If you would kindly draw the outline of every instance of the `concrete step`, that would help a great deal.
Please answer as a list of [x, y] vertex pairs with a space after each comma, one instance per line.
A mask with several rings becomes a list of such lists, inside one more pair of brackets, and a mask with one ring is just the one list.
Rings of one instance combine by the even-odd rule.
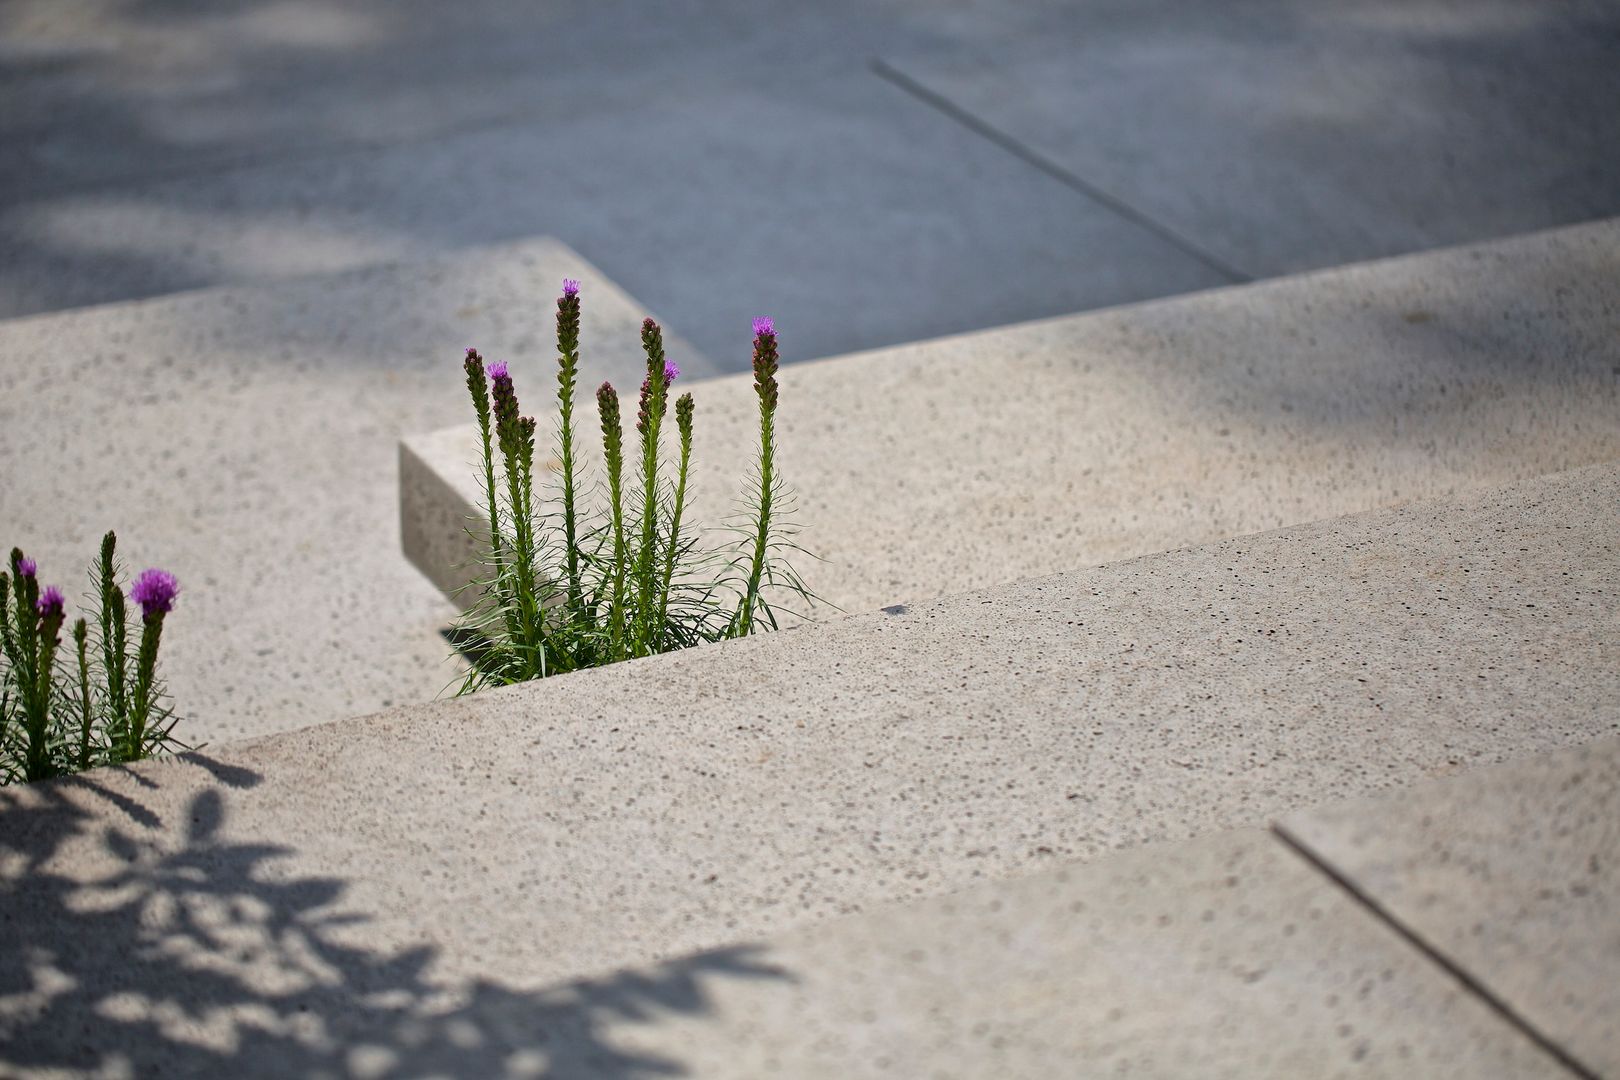
[[[1536, 235], [790, 366], [782, 377], [779, 466], [803, 499], [804, 544], [827, 562], [801, 567], [813, 588], [844, 610], [868, 610], [1277, 527], [1453, 493], [1620, 456], [1620, 218]], [[404, 440], [400, 457], [402, 528], [408, 557], [432, 580], [452, 592], [467, 580], [477, 552], [465, 531], [479, 500], [475, 428], [466, 425]], [[727, 515], [752, 454], [755, 399], [745, 374], [706, 382], [698, 392], [696, 521], [716, 522]], [[787, 343], [796, 328], [778, 324]]]
[[[564, 275], [583, 279], [589, 298], [585, 317], [592, 369], [628, 381], [642, 368], [638, 324], [646, 312], [567, 247], [545, 238], [420, 262], [268, 284], [227, 288], [0, 322], [0, 453], [8, 478], [0, 488], [0, 543], [23, 545], [54, 580], [76, 594], [103, 531], [119, 530], [126, 559], [139, 566], [157, 563], [177, 572], [186, 591], [166, 633], [165, 664], [187, 739], [208, 741], [285, 729], [434, 696], [455, 674], [438, 631], [452, 611], [399, 555], [393, 446], [401, 433], [447, 424], [467, 414], [460, 363], [463, 347], [476, 342], [489, 356], [539, 364], [554, 352], [553, 301]], [[694, 375], [714, 368], [673, 333], [670, 352]]]
[[[703, 1007], [667, 1008], [589, 1028], [584, 1003], [547, 1035], [561, 1041], [704, 1077], [944, 1076], [1041, 1078], [1061, 1075], [1237, 1078], [1610, 1076], [1620, 1072], [1620, 837], [1620, 739], [1293, 817], [1288, 832], [1332, 838], [1324, 863], [1304, 859], [1275, 833], [1248, 830], [1150, 847], [818, 925], [739, 950], [750, 967], [729, 971], [702, 955], [613, 977], [654, 986], [672, 970], [698, 973]], [[1371, 883], [1372, 907], [1339, 876]]]
[[[495, 1046], [516, 1074], [545, 1068], [550, 1030], [670, 1007], [703, 1008], [699, 971], [757, 972], [751, 953], [730, 950], [644, 976], [643, 967], [845, 914], [1154, 843], [1249, 827], [1334, 798], [1377, 795], [1435, 776], [1620, 735], [1614, 598], [1620, 591], [1620, 465], [1610, 463], [1464, 496], [1276, 531], [916, 604], [902, 614], [875, 613], [271, 737], [0, 795], [6, 928], [29, 949], [11, 952], [12, 1023], [29, 1022], [31, 1062], [93, 1067], [104, 1052], [201, 1071], [263, 1062], [311, 1073], [350, 1052], [353, 1072], [421, 1053], [459, 1062]], [[119, 1040], [79, 1035], [116, 1019]], [[445, 1015], [444, 1040], [423, 1036]], [[1360, 1016], [1389, 1016], [1388, 999]]]

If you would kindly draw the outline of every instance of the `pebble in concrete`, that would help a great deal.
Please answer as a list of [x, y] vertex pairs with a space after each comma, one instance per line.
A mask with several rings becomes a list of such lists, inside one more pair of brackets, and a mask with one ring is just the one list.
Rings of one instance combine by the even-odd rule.
[[[1381, 801], [1299, 813], [1285, 820], [1285, 833], [1418, 938], [1476, 981], [1538, 1032], [1566, 1050], [1594, 1076], [1620, 1075], [1620, 1046], [1615, 1018], [1620, 1017], [1620, 741], [1612, 739], [1415, 789]], [[1598, 707], [1620, 715], [1619, 696]]]

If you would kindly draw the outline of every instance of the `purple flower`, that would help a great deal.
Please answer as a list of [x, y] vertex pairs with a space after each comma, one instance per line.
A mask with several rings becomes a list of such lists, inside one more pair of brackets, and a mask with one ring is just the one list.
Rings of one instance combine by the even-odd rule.
[[755, 336], [774, 336], [774, 326], [772, 318], [768, 316], [755, 317], [752, 321], [752, 328]]
[[565, 278], [563, 281], [563, 294], [567, 297], [574, 297], [578, 295], [579, 289], [579, 283], [576, 279]]
[[47, 587], [42, 590], [36, 602], [36, 611], [41, 618], [62, 615], [65, 603], [63, 594], [59, 588], [53, 585]]
[[130, 598], [141, 607], [146, 618], [168, 613], [172, 608], [179, 591], [179, 584], [174, 575], [157, 568], [149, 568], [138, 576], [129, 591]]
[[503, 361], [497, 361], [489, 364], [486, 369], [487, 374], [491, 380], [500, 380], [509, 378], [509, 371], [507, 362]]
[[673, 382], [681, 373], [679, 367], [671, 360], [666, 359], [664, 367], [664, 377], [666, 385]]
[[23, 557], [18, 560], [17, 568], [19, 576], [27, 578], [31, 578], [35, 576], [37, 572], [37, 563], [31, 558]]

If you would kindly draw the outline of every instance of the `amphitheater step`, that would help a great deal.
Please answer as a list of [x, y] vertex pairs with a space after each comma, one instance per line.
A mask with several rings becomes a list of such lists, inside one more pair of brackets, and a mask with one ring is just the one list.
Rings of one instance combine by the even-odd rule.
[[[662, 967], [664, 981], [631, 971], [886, 904], [920, 899], [1119, 850], [1250, 827], [1335, 798], [1372, 796], [1473, 767], [1620, 735], [1613, 598], [1620, 592], [1620, 465], [1610, 463], [1444, 500], [1284, 529], [586, 672], [222, 747], [210, 753], [5, 792], [0, 802], [7, 929], [28, 948], [14, 951], [15, 1016], [60, 1018], [30, 1028], [35, 1061], [88, 1067], [115, 1050], [141, 1062], [258, 1061], [326, 1064], [332, 1053], [454, 1055], [496, 1045], [540, 1072], [553, 1027], [702, 999], [690, 968]], [[412, 1042], [460, 1002], [479, 1019], [438, 1041]], [[748, 953], [710, 953], [711, 967], [749, 971]], [[79, 1036], [111, 1017], [124, 1025], [117, 1040]]]
[[[1058, 1076], [1242, 1077], [1608, 1077], [1620, 1073], [1620, 942], [1620, 837], [1614, 803], [1620, 788], [1620, 740], [1611, 740], [1300, 817], [1296, 829], [1326, 825], [1354, 846], [1349, 861], [1307, 862], [1271, 832], [1247, 830], [1141, 849], [813, 926], [763, 943], [616, 974], [607, 986], [662, 985], [683, 972], [703, 988], [701, 1007], [665, 1008], [585, 1027], [586, 1001], [547, 1033], [557, 1042], [705, 1077], [943, 1076], [1044, 1078]], [[1374, 901], [1407, 900], [1422, 937], [1344, 887], [1339, 875], [1375, 865]]]
[[[803, 543], [826, 561], [799, 567], [822, 596], [848, 611], [872, 610], [1038, 575], [1480, 487], [1620, 457], [1620, 218], [1551, 232], [790, 366], [783, 372], [778, 465], [802, 498]], [[451, 594], [472, 576], [477, 550], [466, 531], [480, 501], [475, 430], [465, 425], [404, 440], [400, 453], [402, 532], [407, 554], [429, 579]], [[723, 377], [697, 387], [697, 521], [717, 522], [728, 514], [752, 459], [755, 401], [748, 375]]]

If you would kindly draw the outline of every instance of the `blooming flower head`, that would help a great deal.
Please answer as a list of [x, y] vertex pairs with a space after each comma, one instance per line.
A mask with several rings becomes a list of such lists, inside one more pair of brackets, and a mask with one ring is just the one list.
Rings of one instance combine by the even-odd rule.
[[36, 610], [40, 617], [45, 618], [55, 615], [62, 615], [65, 603], [63, 594], [59, 588], [53, 585], [45, 587], [40, 593], [36, 602]]
[[756, 337], [763, 335], [769, 336], [774, 335], [774, 325], [771, 316], [759, 316], [752, 319], [752, 326], [753, 332]]
[[489, 364], [486, 369], [487, 374], [491, 380], [500, 380], [509, 378], [509, 370], [507, 362], [503, 361], [496, 361]]
[[578, 295], [579, 289], [579, 283], [576, 279], [566, 278], [562, 282], [563, 294], [568, 297], [573, 297]]
[[672, 382], [681, 375], [679, 367], [671, 360], [666, 359], [664, 367], [664, 380], [666, 385]]
[[22, 557], [18, 562], [17, 568], [18, 574], [22, 577], [31, 578], [35, 576], [37, 572], [37, 564], [32, 558]]
[[149, 568], [141, 573], [130, 588], [129, 597], [141, 607], [146, 618], [168, 613], [172, 608], [179, 591], [179, 584], [174, 575], [157, 568]]

